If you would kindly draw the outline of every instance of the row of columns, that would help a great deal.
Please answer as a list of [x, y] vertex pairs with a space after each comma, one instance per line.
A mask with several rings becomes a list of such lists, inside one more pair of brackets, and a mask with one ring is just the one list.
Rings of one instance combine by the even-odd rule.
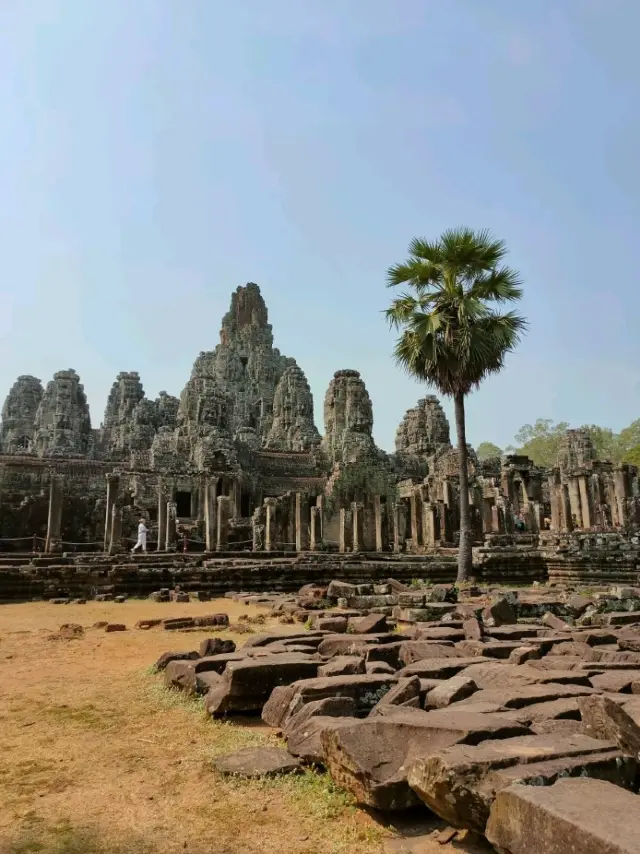
[[630, 522], [637, 523], [637, 519], [633, 518], [633, 495], [628, 468], [623, 467], [612, 471], [574, 474], [562, 479], [559, 471], [554, 472], [549, 479], [549, 485], [551, 508], [551, 530], [571, 532], [575, 529], [589, 529], [595, 527], [626, 527]]

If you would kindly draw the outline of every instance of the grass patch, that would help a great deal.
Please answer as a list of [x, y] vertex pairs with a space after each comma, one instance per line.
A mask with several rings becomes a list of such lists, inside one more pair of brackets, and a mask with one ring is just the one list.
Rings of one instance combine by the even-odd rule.
[[146, 841], [140, 838], [130, 839], [105, 839], [104, 832], [92, 828], [74, 827], [66, 820], [53, 825], [44, 826], [36, 816], [31, 816], [29, 820], [7, 840], [0, 843], [2, 854], [152, 854], [154, 848]]
[[57, 724], [77, 726], [89, 729], [107, 730], [112, 728], [120, 722], [121, 714], [112, 710], [100, 709], [93, 704], [87, 703], [80, 706], [60, 705], [43, 706], [39, 713]]

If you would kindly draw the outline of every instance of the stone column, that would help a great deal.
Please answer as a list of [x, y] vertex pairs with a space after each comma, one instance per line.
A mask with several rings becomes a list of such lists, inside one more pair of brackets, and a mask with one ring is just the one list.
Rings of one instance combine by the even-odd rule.
[[164, 551], [166, 547], [167, 527], [167, 506], [162, 479], [158, 484], [158, 503], [157, 522], [158, 526], [157, 541], [157, 552]]
[[112, 518], [110, 532], [109, 554], [116, 554], [121, 550], [122, 546], [123, 513], [122, 508], [114, 505], [112, 511]]
[[166, 507], [166, 525], [165, 548], [166, 551], [175, 551], [177, 539], [177, 504], [173, 501], [168, 501]]
[[273, 551], [276, 533], [275, 528], [275, 512], [276, 508], [275, 503], [275, 499], [271, 498], [267, 498], [264, 503], [266, 513], [265, 536], [265, 551]]
[[415, 491], [411, 493], [410, 500], [410, 512], [411, 530], [412, 548], [413, 552], [417, 552], [420, 544], [420, 534], [419, 501], [419, 497]]
[[437, 535], [437, 506], [432, 503], [425, 503], [423, 506], [424, 519], [423, 520], [424, 542], [426, 548], [434, 548], [436, 543]]
[[300, 493], [296, 493], [295, 498], [295, 525], [296, 549], [298, 552], [309, 549], [309, 532], [310, 520], [309, 505], [307, 496]]
[[351, 506], [352, 508], [352, 552], [358, 552], [364, 549], [364, 540], [363, 536], [364, 532], [364, 508], [363, 504], [354, 501]]
[[234, 480], [232, 483], [230, 493], [230, 512], [231, 518], [239, 518], [241, 515], [241, 487], [238, 481]]
[[400, 509], [398, 504], [394, 503], [392, 506], [392, 530], [393, 552], [396, 554], [400, 553]]
[[382, 520], [382, 507], [380, 495], [376, 495], [373, 499], [374, 528], [375, 534], [375, 548], [376, 552], [383, 552]]
[[571, 503], [569, 495], [569, 489], [566, 483], [561, 485], [561, 500], [563, 531], [570, 532], [574, 529], [571, 511]]
[[351, 513], [342, 507], [339, 512], [339, 549], [340, 553], [345, 553], [351, 548], [352, 544], [351, 517]]
[[582, 524], [584, 528], [591, 528], [594, 524], [592, 509], [592, 505], [589, 487], [588, 479], [586, 475], [581, 475], [578, 479], [578, 484], [582, 515]]
[[219, 496], [217, 499], [217, 528], [216, 549], [220, 552], [228, 544], [229, 521], [231, 512], [231, 504], [229, 496]]
[[322, 540], [321, 533], [321, 508], [317, 506], [312, 506], [310, 513], [310, 542], [309, 547], [311, 551], [316, 551]]
[[50, 553], [61, 550], [61, 531], [62, 511], [64, 478], [62, 475], [52, 474], [50, 482], [49, 507], [48, 513], [47, 534], [45, 545], [45, 552]]
[[578, 477], [573, 476], [568, 479], [568, 490], [569, 496], [571, 517], [575, 516], [577, 528], [582, 528], [583, 526]]
[[110, 533], [113, 509], [116, 502], [119, 489], [120, 478], [118, 474], [111, 473], [106, 475], [107, 489], [105, 517], [104, 542], [104, 551], [106, 552], [109, 546], [110, 540]]
[[217, 488], [218, 478], [209, 478], [205, 484], [204, 510], [205, 522], [205, 548], [207, 552], [215, 551], [217, 538], [217, 531], [216, 527], [217, 521]]
[[558, 531], [562, 528], [562, 509], [561, 486], [558, 475], [553, 475], [549, 477], [549, 489], [551, 512], [551, 530]]
[[614, 470], [613, 477], [616, 516], [618, 524], [622, 527], [626, 527], [628, 523], [627, 500], [630, 496], [630, 484], [629, 471], [627, 467]]

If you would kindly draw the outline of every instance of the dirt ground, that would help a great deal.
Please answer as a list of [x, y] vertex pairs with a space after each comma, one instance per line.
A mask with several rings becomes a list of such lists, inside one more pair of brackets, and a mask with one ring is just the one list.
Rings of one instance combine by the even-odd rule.
[[[210, 721], [199, 702], [162, 688], [162, 679], [149, 671], [154, 661], [166, 650], [195, 649], [210, 632], [167, 632], [159, 628], [143, 631], [133, 629], [139, 619], [227, 612], [234, 623], [240, 614], [258, 615], [257, 610], [223, 600], [211, 603], [164, 604], [145, 601], [60, 606], [38, 603], [0, 606], [0, 854], [175, 854], [283, 854], [359, 854], [406, 850], [427, 854], [472, 848], [452, 848], [418, 838], [404, 846], [390, 828], [353, 805], [348, 796], [334, 788], [328, 776], [312, 773], [262, 782], [232, 781], [218, 777], [211, 768], [211, 758], [244, 746], [275, 742], [275, 736], [255, 718], [231, 723]], [[64, 622], [84, 626], [84, 633], [76, 639], [60, 639], [56, 632]], [[92, 626], [99, 621], [125, 623], [128, 631], [111, 633]], [[267, 624], [283, 633], [301, 627]], [[224, 631], [241, 645], [247, 637]]]

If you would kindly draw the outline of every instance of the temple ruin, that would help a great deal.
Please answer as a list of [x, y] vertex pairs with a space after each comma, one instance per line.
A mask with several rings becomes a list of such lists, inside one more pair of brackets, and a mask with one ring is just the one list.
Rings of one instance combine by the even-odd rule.
[[[33, 376], [19, 376], [4, 402], [0, 435], [0, 551], [59, 553], [97, 551], [114, 555], [126, 552], [139, 516], [148, 520], [150, 549], [164, 552], [369, 554], [447, 556], [456, 546], [459, 524], [458, 453], [451, 440], [449, 423], [438, 399], [430, 394], [406, 412], [397, 430], [393, 454], [377, 448], [372, 436], [373, 408], [363, 379], [357, 370], [336, 370], [325, 395], [323, 434], [314, 423], [312, 391], [300, 366], [276, 348], [266, 306], [258, 285], [251, 283], [234, 291], [215, 350], [200, 353], [179, 399], [165, 392], [150, 401], [136, 372], [120, 372], [112, 386], [101, 426], [94, 429], [80, 376], [73, 370], [59, 370], [45, 386]], [[640, 494], [636, 467], [597, 460], [587, 432], [571, 429], [565, 436], [555, 469], [543, 471], [525, 456], [513, 455], [480, 462], [469, 448], [470, 495], [475, 543], [474, 560], [479, 566], [507, 550], [512, 564], [526, 558], [536, 565], [568, 553], [601, 566], [603, 551], [636, 554], [640, 519]]]

